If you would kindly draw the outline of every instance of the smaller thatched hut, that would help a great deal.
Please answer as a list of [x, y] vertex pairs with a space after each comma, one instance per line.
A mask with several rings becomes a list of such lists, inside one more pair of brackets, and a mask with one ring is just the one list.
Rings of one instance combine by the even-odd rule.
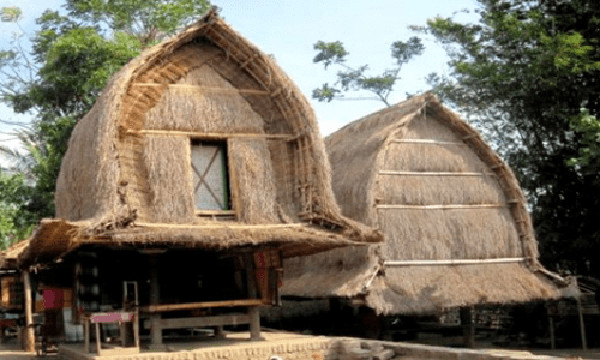
[[333, 189], [344, 215], [378, 228], [384, 233], [385, 241], [381, 246], [337, 249], [308, 257], [287, 260], [283, 294], [305, 297], [337, 296], [363, 299], [368, 306], [383, 314], [421, 313], [476, 304], [521, 302], [558, 296], [557, 288], [538, 261], [538, 248], [524, 196], [512, 171], [486, 143], [479, 134], [456, 114], [446, 108], [433, 95], [427, 94], [385, 109], [349, 124], [325, 139], [332, 169]]

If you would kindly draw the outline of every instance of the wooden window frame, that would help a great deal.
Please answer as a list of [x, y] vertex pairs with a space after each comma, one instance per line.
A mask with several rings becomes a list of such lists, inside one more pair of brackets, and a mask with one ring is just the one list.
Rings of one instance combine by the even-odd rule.
[[200, 144], [213, 145], [221, 147], [224, 158], [223, 168], [226, 172], [225, 176], [226, 182], [227, 203], [228, 209], [222, 210], [206, 210], [198, 209], [197, 206], [195, 196], [195, 191], [191, 192], [194, 199], [194, 215], [201, 217], [237, 216], [237, 212], [235, 208], [235, 203], [234, 198], [235, 196], [232, 185], [232, 168], [230, 158], [230, 145], [228, 139], [216, 139], [212, 138], [208, 139], [202, 138], [190, 137], [189, 146], [190, 150], [189, 151], [190, 156], [189, 158], [191, 171], [193, 172], [192, 163], [192, 147]]

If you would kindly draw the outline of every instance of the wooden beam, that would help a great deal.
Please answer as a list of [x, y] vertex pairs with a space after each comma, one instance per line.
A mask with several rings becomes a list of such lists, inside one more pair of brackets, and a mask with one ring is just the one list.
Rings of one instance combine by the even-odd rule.
[[391, 142], [394, 143], [403, 143], [422, 144], [426, 144], [447, 145], [466, 146], [468, 145], [462, 142], [455, 142], [447, 141], [432, 139], [392, 139]]
[[186, 137], [204, 139], [215, 139], [244, 138], [280, 139], [289, 140], [293, 139], [296, 135], [288, 133], [277, 133], [273, 134], [267, 133], [228, 133], [206, 132], [190, 131], [168, 130], [127, 130], [126, 134], [131, 135], [177, 137]]
[[523, 257], [519, 258], [501, 258], [479, 259], [442, 259], [420, 260], [384, 260], [384, 266], [402, 266], [425, 265], [458, 265], [481, 264], [491, 264], [514, 263], [520, 263], [524, 262], [528, 259]]
[[201, 92], [205, 92], [227, 94], [237, 94], [260, 95], [271, 95], [268, 91], [256, 89], [244, 89], [230, 88], [214, 87], [198, 85], [186, 84], [172, 84], [150, 83], [132, 83], [133, 86], [150, 87], [160, 87], [167, 86], [171, 89], [188, 90], [192, 90]]
[[490, 172], [412, 172], [406, 171], [384, 170], [380, 170], [379, 173], [381, 175], [393, 175], [416, 176], [494, 176], [497, 174]]
[[[226, 315], [202, 317], [180, 318], [161, 319], [160, 324], [162, 329], [173, 329], [212, 326], [234, 325], [243, 324], [250, 324], [250, 317], [246, 314], [238, 314], [236, 315]], [[144, 321], [144, 328], [148, 329], [151, 325], [150, 321]]]
[[449, 210], [472, 209], [489, 209], [504, 208], [509, 206], [506, 204], [447, 204], [425, 205], [417, 205], [395, 204], [381, 204], [376, 206], [377, 209], [401, 209], [424, 210]]
[[141, 312], [147, 312], [152, 313], [176, 311], [198, 309], [202, 308], [221, 307], [253, 306], [258, 306], [263, 305], [263, 301], [260, 299], [243, 299], [241, 300], [210, 301], [178, 304], [151, 305], [139, 308]]
[[136, 222], [132, 225], [135, 227], [158, 228], [187, 229], [249, 229], [247, 230], [256, 229], [265, 229], [288, 228], [300, 228], [306, 226], [301, 223], [277, 224], [224, 224], [220, 223], [210, 224], [182, 224], [160, 223], [154, 223]]

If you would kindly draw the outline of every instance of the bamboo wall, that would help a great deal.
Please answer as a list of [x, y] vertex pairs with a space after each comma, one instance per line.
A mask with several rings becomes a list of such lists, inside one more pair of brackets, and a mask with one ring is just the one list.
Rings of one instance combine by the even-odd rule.
[[[147, 175], [147, 194], [144, 198], [147, 206], [142, 206], [141, 217], [154, 222], [194, 222], [193, 190], [189, 148], [191, 139], [202, 139], [202, 133], [224, 134], [221, 140], [227, 139], [228, 148], [229, 176], [232, 201], [237, 220], [248, 223], [297, 222], [299, 194], [296, 182], [298, 148], [285, 139], [262, 136], [244, 138], [244, 134], [283, 134], [291, 128], [268, 96], [260, 95], [259, 85], [210, 45], [191, 43], [172, 53], [162, 66], [168, 68], [169, 62], [192, 53], [209, 53], [217, 55], [199, 57], [198, 64], [191, 63], [187, 64], [188, 71], [170, 86], [163, 89], [159, 100], [145, 112], [143, 119], [143, 130], [149, 131], [143, 143], [144, 170]], [[189, 132], [186, 136], [172, 137], [178, 132]], [[161, 73], [161, 68], [153, 68], [154, 72]], [[151, 78], [143, 73], [139, 78]], [[235, 78], [236, 84], [229, 82]]]
[[[390, 139], [378, 177], [377, 193], [381, 203], [389, 208], [377, 208], [377, 214], [380, 228], [387, 237], [382, 252], [387, 259], [467, 259], [515, 257], [523, 257], [522, 246], [506, 196], [492, 169], [478, 157], [471, 148], [466, 145], [458, 134], [432, 116], [420, 115], [414, 119], [398, 134]], [[451, 208], [422, 209], [423, 205], [439, 206], [447, 205]], [[405, 205], [418, 205], [413, 207]]]

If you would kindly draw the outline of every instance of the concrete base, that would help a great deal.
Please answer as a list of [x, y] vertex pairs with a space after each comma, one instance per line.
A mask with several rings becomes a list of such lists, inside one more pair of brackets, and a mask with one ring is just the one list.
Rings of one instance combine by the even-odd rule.
[[214, 339], [195, 342], [166, 343], [166, 352], [153, 352], [145, 348], [138, 354], [110, 354], [99, 356], [84, 353], [82, 344], [68, 344], [59, 346], [60, 359], [71, 360], [190, 360], [203, 359], [264, 360], [276, 355], [286, 360], [322, 360], [389, 359], [400, 359], [404, 360], [421, 359], [454, 360], [556, 360], [566, 358], [543, 355], [535, 355], [527, 351], [492, 349], [483, 349], [479, 350], [441, 347], [410, 343], [390, 342], [351, 338], [315, 336], [308, 336], [279, 332], [261, 332], [266, 339], [262, 342], [248, 341], [249, 333], [228, 333], [225, 340]]
[[144, 348], [151, 352], [163, 352], [167, 351], [167, 346], [164, 344], [149, 344]]

